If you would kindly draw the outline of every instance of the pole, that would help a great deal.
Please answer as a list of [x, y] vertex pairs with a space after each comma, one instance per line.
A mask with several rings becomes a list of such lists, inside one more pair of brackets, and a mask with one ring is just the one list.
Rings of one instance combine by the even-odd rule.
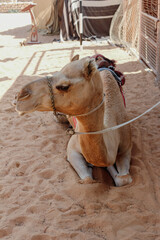
[[82, 41], [83, 31], [83, 18], [82, 5], [82, 0], [79, 1], [80, 5], [80, 9], [79, 20], [79, 25], [80, 39], [80, 45], [82, 45]]
[[159, 21], [160, 17], [160, 0], [158, 0], [158, 13], [156, 25], [158, 26], [156, 26], [157, 28], [157, 46], [156, 61], [156, 77], [157, 85], [159, 85], [160, 87], [160, 19]]

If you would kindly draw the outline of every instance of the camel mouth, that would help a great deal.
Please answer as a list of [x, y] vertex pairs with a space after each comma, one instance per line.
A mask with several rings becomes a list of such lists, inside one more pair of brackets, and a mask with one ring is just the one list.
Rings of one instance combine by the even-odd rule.
[[15, 109], [19, 115], [20, 116], [22, 116], [26, 114], [26, 112], [20, 111], [18, 111], [15, 107]]
[[14, 108], [15, 106], [15, 109], [18, 113], [21, 117], [22, 116], [26, 113], [22, 111], [18, 111], [17, 108], [17, 100], [16, 99], [11, 102], [11, 103]]
[[12, 106], [16, 107], [17, 103], [17, 100], [16, 99], [12, 101], [11, 102]]
[[25, 115], [25, 112], [19, 112], [18, 110], [18, 114], [21, 116]]

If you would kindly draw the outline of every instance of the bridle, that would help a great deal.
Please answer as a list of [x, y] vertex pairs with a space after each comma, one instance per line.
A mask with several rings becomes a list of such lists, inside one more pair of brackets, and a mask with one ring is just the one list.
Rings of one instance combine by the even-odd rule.
[[[61, 113], [57, 113], [56, 111], [54, 97], [52, 86], [52, 77], [48, 77], [47, 75], [47, 82], [50, 94], [50, 97], [52, 105], [53, 113], [56, 117], [60, 114], [63, 114]], [[67, 115], [70, 117], [74, 117], [72, 116], [77, 117], [86, 116], [91, 114], [92, 113], [96, 111], [103, 105], [104, 101], [105, 93], [103, 97], [103, 98], [100, 104], [96, 107], [90, 111], [86, 113], [75, 115]]]
[[57, 118], [57, 114], [55, 106], [54, 96], [52, 86], [52, 77], [47, 76], [46, 79], [47, 77], [47, 82], [50, 94], [51, 103], [52, 105], [53, 113]]

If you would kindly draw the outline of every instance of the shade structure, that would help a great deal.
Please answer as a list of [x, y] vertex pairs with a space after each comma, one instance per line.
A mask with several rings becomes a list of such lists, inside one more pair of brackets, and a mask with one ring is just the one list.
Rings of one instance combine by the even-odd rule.
[[[114, 14], [116, 11], [118, 7], [122, 0], [82, 0], [82, 9], [83, 15], [82, 19], [83, 23], [83, 37], [86, 38], [97, 37], [97, 38], [109, 36], [109, 32], [110, 24]], [[72, 39], [81, 37], [80, 36], [79, 28], [80, 18], [80, 1], [78, 0], [64, 0], [63, 10], [63, 14], [61, 23], [60, 30], [61, 39], [66, 40]]]

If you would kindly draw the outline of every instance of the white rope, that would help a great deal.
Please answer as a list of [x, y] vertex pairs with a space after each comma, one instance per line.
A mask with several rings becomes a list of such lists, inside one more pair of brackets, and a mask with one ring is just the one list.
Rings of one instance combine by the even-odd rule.
[[100, 108], [103, 104], [104, 102], [105, 94], [104, 94], [102, 102], [96, 107], [89, 112], [77, 115], [68, 115], [71, 116], [78, 117], [82, 116], [86, 116], [94, 112]]
[[126, 122], [119, 125], [104, 129], [99, 131], [93, 132], [75, 132], [73, 133], [71, 130], [72, 134], [70, 135], [74, 134], [78, 135], [95, 134], [100, 134], [113, 130], [115, 130], [122, 127], [127, 125], [135, 121], [141, 117], [148, 113], [160, 104], [160, 101], [158, 102], [153, 106], [147, 110], [143, 113], [136, 117]]

